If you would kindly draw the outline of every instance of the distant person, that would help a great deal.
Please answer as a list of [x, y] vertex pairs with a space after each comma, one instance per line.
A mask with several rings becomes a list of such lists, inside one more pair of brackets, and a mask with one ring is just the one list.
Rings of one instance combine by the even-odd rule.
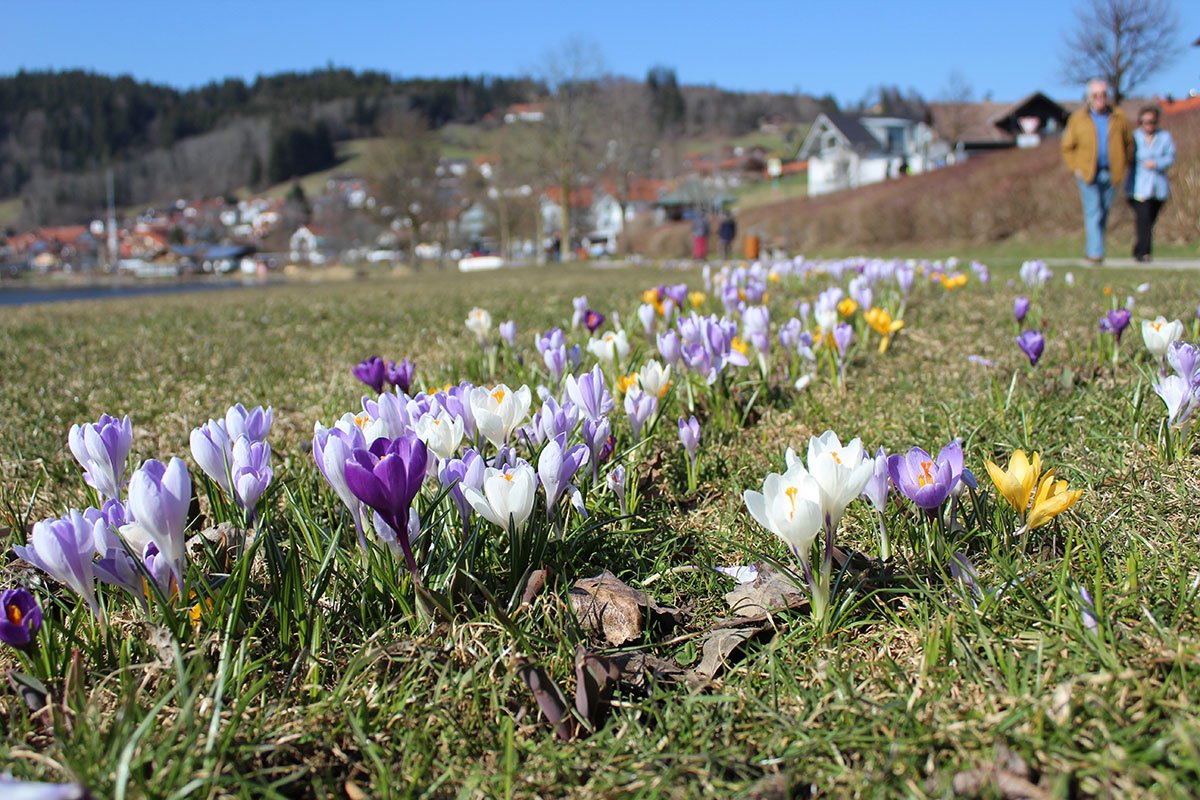
[[1111, 106], [1108, 85], [1104, 80], [1096, 79], [1088, 82], [1085, 105], [1070, 114], [1062, 140], [1062, 152], [1065, 163], [1074, 173], [1080, 190], [1084, 219], [1087, 260], [1093, 264], [1101, 263], [1105, 254], [1104, 238], [1115, 186], [1121, 186], [1133, 157], [1133, 139], [1128, 120], [1120, 108]]
[[1160, 112], [1156, 106], [1145, 106], [1139, 112], [1138, 118], [1139, 124], [1133, 135], [1136, 155], [1129, 181], [1128, 196], [1135, 215], [1136, 233], [1133, 255], [1138, 262], [1149, 262], [1151, 258], [1153, 229], [1158, 215], [1168, 196], [1170, 185], [1165, 171], [1174, 163], [1176, 155], [1175, 144], [1170, 132], [1158, 130]]
[[718, 236], [721, 244], [722, 252], [722, 259], [727, 260], [731, 259], [732, 243], [736, 237], [737, 227], [736, 222], [731, 214], [725, 213], [722, 217], [718, 227]]
[[700, 212], [693, 221], [692, 227], [693, 245], [692, 255], [694, 260], [703, 260], [707, 259], [708, 253], [708, 239], [710, 232], [710, 227], [707, 215]]

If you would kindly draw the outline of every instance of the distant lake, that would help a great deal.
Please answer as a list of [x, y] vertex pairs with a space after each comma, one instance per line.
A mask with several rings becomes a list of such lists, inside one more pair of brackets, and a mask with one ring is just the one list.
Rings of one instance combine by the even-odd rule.
[[46, 303], [126, 298], [148, 295], [200, 292], [230, 289], [276, 286], [286, 283], [284, 279], [273, 279], [263, 280], [252, 278], [247, 280], [184, 281], [146, 284], [93, 284], [81, 286], [47, 287], [7, 287], [0, 283], [0, 307]]

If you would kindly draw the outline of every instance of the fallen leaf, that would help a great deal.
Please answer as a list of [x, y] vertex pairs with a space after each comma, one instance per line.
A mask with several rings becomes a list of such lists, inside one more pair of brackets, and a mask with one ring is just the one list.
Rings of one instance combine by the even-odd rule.
[[759, 563], [757, 577], [751, 582], [740, 585], [725, 595], [725, 600], [735, 614], [745, 618], [755, 618], [778, 610], [798, 608], [808, 603], [807, 591], [790, 578], [769, 565]]
[[607, 570], [597, 577], [578, 580], [569, 593], [571, 604], [582, 626], [601, 634], [611, 645], [618, 646], [640, 638], [645, 628], [648, 617], [656, 623], [672, 626], [680, 623], [683, 612], [678, 609], [660, 606], [646, 594], [630, 587]]

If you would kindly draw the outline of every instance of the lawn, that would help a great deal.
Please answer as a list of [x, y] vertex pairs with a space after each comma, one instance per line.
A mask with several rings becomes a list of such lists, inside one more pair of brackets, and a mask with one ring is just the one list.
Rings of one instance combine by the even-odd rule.
[[[188, 600], [143, 578], [144, 601], [102, 585], [103, 625], [68, 588], [8, 555], [0, 587], [29, 586], [45, 613], [36, 651], [0, 650], [0, 666], [40, 678], [46, 691], [0, 694], [0, 760], [18, 779], [83, 782], [96, 797], [465, 797], [930, 796], [1042, 797], [1187, 796], [1200, 782], [1200, 724], [1190, 702], [1200, 673], [1197, 457], [1186, 431], [1164, 429], [1165, 407], [1151, 387], [1158, 366], [1141, 341], [1141, 318], [1181, 318], [1192, 342], [1200, 281], [1195, 275], [1103, 271], [1060, 271], [1038, 290], [1023, 285], [1013, 256], [989, 252], [990, 282], [970, 271], [959, 289], [918, 274], [907, 299], [886, 275], [874, 284], [874, 302], [905, 321], [883, 354], [858, 309], [845, 318], [853, 332], [840, 388], [833, 345], [815, 346], [816, 378], [803, 390], [792, 386], [808, 362], [782, 354], [777, 334], [798, 306], [856, 274], [740, 273], [745, 297], [767, 288], [772, 359], [763, 378], [752, 345], [746, 367], [729, 366], [713, 383], [677, 367], [639, 442], [618, 393], [611, 415], [616, 445], [594, 484], [586, 466], [573, 479], [591, 516], [583, 521], [565, 497], [557, 507], [564, 536], [553, 536], [540, 498], [526, 527], [506, 532], [477, 516], [460, 539], [459, 513], [434, 476], [421, 489], [420, 595], [399, 556], [374, 535], [361, 551], [352, 519], [312, 461], [313, 426], [362, 409], [353, 365], [372, 355], [415, 362], [415, 391], [469, 380], [484, 386], [550, 383], [533, 334], [561, 325], [568, 345], [588, 340], [570, 325], [575, 295], [607, 316], [596, 333], [612, 332], [617, 311], [632, 346], [623, 373], [659, 356], [635, 313], [645, 288], [680, 283], [704, 291], [700, 269], [536, 267], [474, 276], [432, 271], [338, 283], [172, 297], [7, 308], [0, 323], [0, 504], [0, 538], [7, 553], [36, 521], [97, 502], [65, 442], [71, 425], [129, 413], [135, 434], [126, 477], [144, 459], [184, 458], [198, 502], [189, 512]], [[934, 454], [956, 436], [978, 485], [929, 515], [893, 489], [882, 518], [895, 552], [880, 562], [879, 515], [864, 499], [851, 501], [835, 538], [839, 551], [828, 612], [819, 618], [788, 549], [748, 513], [742, 494], [784, 470], [787, 446], [804, 458], [810, 437], [826, 431], [898, 454], [917, 444]], [[236, 402], [273, 407], [271, 483], [243, 540], [244, 516], [195, 465], [189, 433]], [[782, 571], [798, 584], [784, 608], [763, 616], [709, 676], [705, 650], [737, 584], [712, 567], [753, 564]], [[1020, 521], [988, 477], [985, 460], [1005, 467], [1016, 449], [1037, 453], [1081, 498], [1046, 525], [1014, 537]], [[577, 646], [623, 665], [611, 699], [562, 741], [545, 722], [526, 681], [531, 666], [575, 697]], [[572, 609], [571, 587], [606, 570], [675, 613], [616, 647]], [[1013, 299], [1022, 292], [1035, 299], [1022, 327], [1045, 331], [1045, 353], [1034, 367], [1014, 343]], [[1098, 320], [1128, 296], [1135, 303], [1116, 363]], [[676, 420], [694, 412], [702, 428], [695, 492]], [[463, 323], [475, 305], [491, 311], [490, 357]], [[618, 462], [624, 467], [628, 516], [604, 478]], [[509, 318], [520, 328], [513, 348], [502, 343], [495, 328]], [[196, 535], [220, 520], [232, 523], [219, 541]], [[702, 312], [722, 314], [719, 289], [707, 292]], [[535, 566], [549, 570], [540, 593], [525, 580]], [[585, 346], [580, 375], [596, 362]], [[537, 467], [537, 449], [516, 448]], [[961, 580], [963, 557], [977, 575]]]

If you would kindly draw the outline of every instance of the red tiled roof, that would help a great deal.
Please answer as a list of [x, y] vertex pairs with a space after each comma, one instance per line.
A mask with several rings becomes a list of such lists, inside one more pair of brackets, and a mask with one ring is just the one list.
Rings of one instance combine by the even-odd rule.
[[[571, 189], [570, 202], [572, 208], [583, 208], [590, 207], [594, 200], [594, 193], [591, 187], [584, 186]], [[552, 203], [560, 203], [562, 196], [561, 187], [556, 186], [552, 186], [545, 189], [544, 194]]]

